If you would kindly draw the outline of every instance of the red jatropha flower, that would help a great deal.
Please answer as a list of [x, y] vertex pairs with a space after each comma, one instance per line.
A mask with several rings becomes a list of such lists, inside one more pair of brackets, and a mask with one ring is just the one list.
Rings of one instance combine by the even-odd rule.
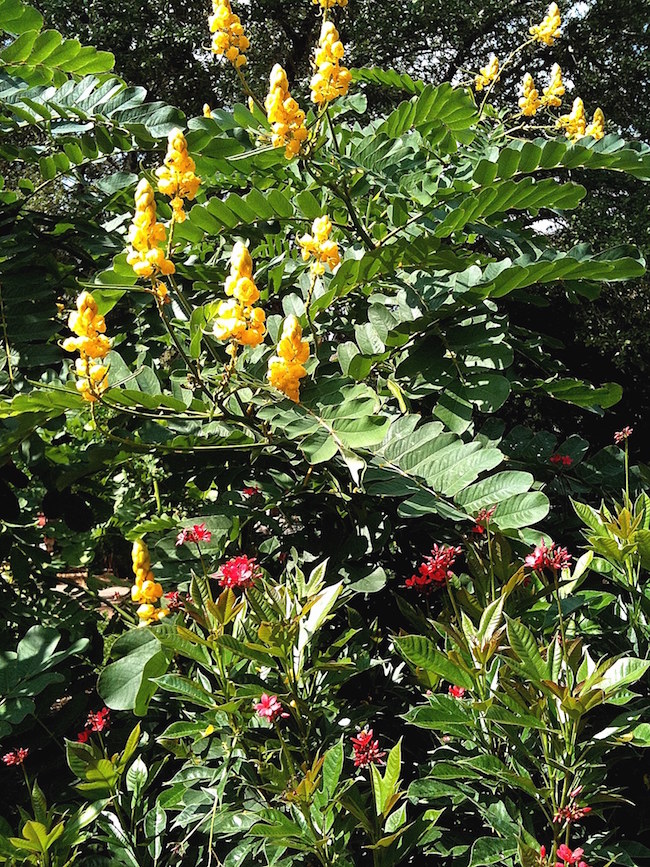
[[211, 531], [207, 530], [205, 522], [200, 524], [196, 524], [191, 527], [183, 528], [177, 536], [176, 545], [179, 546], [186, 543], [197, 543], [204, 542], [209, 543], [211, 540]]
[[261, 493], [261, 489], [256, 486], [247, 487], [243, 488], [242, 493], [245, 496], [249, 497], [254, 496]]
[[87, 743], [90, 737], [90, 730], [85, 729], [77, 734], [77, 741], [81, 743]]
[[574, 804], [569, 805], [561, 808], [555, 813], [553, 823], [561, 823], [566, 821], [568, 825], [579, 821], [592, 811], [592, 808], [588, 806], [580, 807]]
[[457, 699], [461, 699], [465, 696], [466, 688], [454, 685], [450, 685], [448, 691], [449, 695]]
[[540, 846], [539, 858], [540, 862], [543, 862], [546, 856], [546, 847], [543, 845]]
[[572, 556], [568, 554], [567, 549], [559, 547], [553, 544], [549, 549], [541, 538], [539, 546], [535, 547], [534, 551], [525, 558], [525, 565], [537, 571], [542, 571], [545, 567], [557, 571], [570, 566]]
[[2, 758], [2, 762], [8, 766], [17, 766], [22, 765], [29, 753], [29, 748], [19, 748], [6, 754]]
[[481, 509], [478, 513], [475, 519], [475, 525], [472, 529], [472, 532], [481, 535], [485, 532], [490, 521], [496, 510], [496, 505], [488, 509]]
[[552, 464], [565, 466], [568, 467], [572, 465], [573, 459], [568, 455], [554, 454], [549, 459]]
[[439, 546], [435, 544], [430, 555], [426, 557], [418, 569], [418, 573], [405, 581], [406, 588], [413, 588], [425, 594], [435, 587], [440, 589], [452, 575], [451, 568], [456, 558], [462, 551], [461, 547], [445, 546]]
[[261, 577], [261, 572], [259, 567], [256, 562], [256, 558], [250, 558], [246, 555], [239, 555], [221, 566], [218, 571], [210, 576], [218, 579], [220, 586], [227, 588], [240, 589], [244, 589], [252, 587], [256, 580]]
[[373, 730], [366, 728], [358, 731], [356, 735], [350, 738], [354, 751], [354, 763], [355, 767], [362, 768], [368, 767], [372, 764], [382, 764], [386, 752], [379, 750], [378, 740], [373, 740]]
[[623, 442], [629, 438], [632, 434], [634, 429], [629, 426], [625, 426], [621, 431], [615, 432], [614, 436], [614, 440], [615, 444], [619, 444]]
[[558, 847], [557, 854], [558, 860], [556, 863], [555, 867], [566, 867], [566, 865], [577, 865], [577, 867], [588, 867], [585, 861], [582, 860], [582, 856], [584, 855], [584, 851], [581, 847], [572, 851], [566, 844], [562, 844]]
[[110, 725], [110, 712], [108, 708], [105, 707], [96, 712], [89, 712], [85, 728], [91, 732], [101, 732], [107, 729]]
[[273, 696], [263, 693], [260, 698], [259, 702], [255, 703], [254, 707], [259, 717], [263, 719], [267, 719], [271, 724], [278, 719], [288, 718], [289, 714], [283, 710], [282, 704], [278, 700], [277, 696]]
[[171, 591], [164, 594], [164, 598], [166, 601], [167, 608], [171, 613], [184, 609], [184, 601], [181, 597], [179, 591]]
[[576, 800], [582, 791], [583, 786], [579, 785], [569, 793], [570, 801], [568, 805], [558, 809], [554, 816], [553, 822], [558, 823], [566, 822], [568, 825], [579, 821], [592, 811], [592, 808], [588, 806], [580, 807], [577, 805]]

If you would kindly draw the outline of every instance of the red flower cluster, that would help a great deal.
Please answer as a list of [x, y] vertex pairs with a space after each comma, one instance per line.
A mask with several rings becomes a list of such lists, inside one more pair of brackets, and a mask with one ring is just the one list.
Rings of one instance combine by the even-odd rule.
[[485, 532], [490, 521], [495, 512], [497, 507], [495, 506], [488, 509], [481, 509], [478, 513], [475, 519], [475, 525], [472, 529], [472, 532], [481, 535]]
[[566, 822], [568, 825], [579, 821], [592, 811], [592, 808], [588, 806], [580, 807], [575, 803], [582, 790], [582, 786], [578, 786], [569, 793], [570, 797], [570, 801], [569, 805], [561, 808], [556, 812], [553, 821], [556, 823]]
[[283, 707], [276, 696], [271, 696], [263, 692], [258, 703], [254, 703], [254, 707], [259, 717], [263, 719], [267, 719], [271, 724], [278, 719], [288, 718], [289, 714], [283, 710]]
[[88, 741], [92, 732], [102, 732], [108, 729], [110, 725], [110, 710], [105, 707], [96, 712], [89, 712], [84, 730], [79, 733], [77, 737], [78, 742], [85, 743]]
[[566, 844], [562, 844], [558, 847], [557, 854], [558, 860], [556, 863], [555, 867], [566, 867], [566, 865], [577, 865], [577, 867], [589, 867], [582, 858], [584, 851], [581, 847], [572, 851]]
[[8, 766], [21, 766], [29, 753], [29, 748], [19, 748], [6, 754], [2, 758], [2, 762]]
[[450, 685], [448, 691], [449, 695], [457, 699], [461, 699], [465, 696], [466, 688], [454, 685]]
[[579, 821], [592, 811], [592, 808], [588, 806], [580, 807], [574, 804], [569, 805], [559, 809], [555, 814], [553, 821], [556, 823], [567, 822], [568, 825]]
[[245, 487], [242, 491], [242, 495], [249, 497], [254, 496], [261, 493], [261, 489], [255, 485], [250, 487]]
[[204, 542], [209, 543], [211, 540], [211, 531], [207, 530], [205, 522], [200, 524], [196, 524], [191, 527], [183, 528], [179, 533], [177, 537], [176, 544], [178, 546], [188, 543], [197, 543]]
[[378, 740], [373, 740], [373, 730], [366, 728], [357, 732], [356, 736], [350, 738], [354, 751], [354, 763], [355, 767], [364, 768], [374, 764], [382, 764], [386, 752], [379, 750]]
[[572, 557], [568, 553], [566, 548], [559, 547], [554, 544], [549, 548], [545, 544], [542, 538], [539, 545], [535, 547], [534, 551], [525, 558], [525, 565], [537, 571], [541, 571], [546, 568], [557, 571], [570, 566]]
[[625, 426], [621, 431], [615, 432], [614, 437], [614, 441], [616, 444], [620, 444], [629, 438], [632, 434], [634, 429], [629, 426]]
[[184, 601], [181, 597], [179, 591], [171, 591], [164, 594], [164, 598], [166, 601], [166, 605], [169, 612], [173, 613], [183, 609], [184, 607]]
[[246, 555], [242, 555], [233, 558], [221, 566], [217, 572], [212, 574], [211, 577], [216, 578], [221, 586], [225, 588], [242, 589], [252, 587], [256, 580], [261, 577], [261, 572], [259, 567], [256, 562], [256, 558], [250, 558]]
[[431, 554], [425, 558], [423, 563], [419, 566], [417, 574], [406, 580], [405, 584], [406, 588], [413, 588], [425, 594], [436, 588], [442, 587], [453, 574], [451, 568], [455, 561], [456, 557], [462, 553], [462, 548], [450, 546], [438, 546], [436, 543], [433, 547]]
[[549, 459], [551, 463], [555, 465], [559, 465], [568, 467], [572, 465], [573, 459], [568, 455], [554, 454]]

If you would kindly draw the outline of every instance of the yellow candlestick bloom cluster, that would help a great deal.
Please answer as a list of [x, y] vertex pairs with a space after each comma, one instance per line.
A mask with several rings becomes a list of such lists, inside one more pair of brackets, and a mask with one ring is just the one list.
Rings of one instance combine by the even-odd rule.
[[597, 108], [594, 113], [592, 123], [588, 125], [585, 131], [585, 136], [592, 136], [594, 139], [599, 140], [603, 138], [605, 133], [605, 119], [603, 111], [599, 108]]
[[272, 143], [274, 147], [285, 147], [285, 157], [290, 159], [299, 153], [303, 142], [307, 139], [308, 133], [305, 123], [305, 113], [299, 107], [298, 103], [290, 95], [287, 76], [281, 65], [276, 64], [271, 71], [270, 80], [270, 89], [265, 101], [265, 106], [268, 120], [272, 127]]
[[70, 314], [68, 323], [71, 331], [78, 336], [67, 338], [63, 343], [64, 351], [79, 351], [80, 357], [75, 361], [76, 387], [84, 399], [90, 402], [95, 402], [108, 387], [107, 373], [108, 369], [107, 365], [101, 363], [110, 350], [110, 340], [105, 335], [106, 327], [104, 317], [98, 313], [97, 303], [89, 292], [82, 292], [77, 299], [77, 310]]
[[195, 175], [195, 163], [188, 153], [186, 140], [182, 131], [176, 128], [171, 131], [168, 137], [168, 147], [163, 166], [159, 167], [155, 172], [158, 179], [158, 188], [161, 193], [170, 197], [174, 221], [181, 223], [187, 218], [184, 209], [184, 199], [194, 200], [202, 179]]
[[578, 96], [574, 101], [570, 114], [560, 117], [557, 122], [557, 127], [564, 130], [567, 138], [574, 142], [585, 135], [586, 129], [586, 118], [583, 100]]
[[229, 0], [213, 0], [213, 13], [209, 18], [210, 30], [213, 34], [212, 41], [212, 52], [219, 56], [224, 55], [236, 68], [240, 68], [247, 63], [245, 53], [249, 47], [250, 43], [244, 32], [239, 16], [233, 13]]
[[339, 38], [339, 34], [333, 23], [329, 21], [324, 21], [315, 58], [316, 71], [310, 82], [312, 101], [318, 105], [326, 105], [334, 99], [347, 93], [351, 80], [351, 72], [345, 67], [339, 64], [344, 55], [344, 47]]
[[328, 10], [336, 6], [345, 7], [347, 6], [348, 0], [313, 0], [313, 4], [318, 4], [323, 10]]
[[253, 278], [253, 263], [249, 251], [243, 243], [237, 241], [232, 250], [230, 275], [225, 282], [225, 291], [232, 299], [220, 302], [217, 312], [217, 318], [213, 324], [213, 331], [216, 338], [223, 341], [232, 341], [229, 351], [232, 355], [236, 344], [247, 346], [257, 346], [263, 341], [265, 333], [265, 314], [263, 309], [254, 306], [261, 296]]
[[552, 45], [555, 39], [560, 38], [561, 16], [557, 5], [554, 1], [548, 8], [546, 15], [540, 24], [531, 26], [529, 31], [534, 40], [542, 43], [548, 46]]
[[519, 100], [519, 106], [523, 115], [529, 117], [534, 116], [539, 108], [541, 107], [542, 103], [532, 77], [529, 73], [526, 73], [522, 83], [522, 96]]
[[486, 66], [480, 68], [479, 74], [475, 78], [475, 88], [477, 92], [481, 91], [492, 83], [497, 81], [499, 77], [499, 62], [498, 57], [494, 56]]
[[285, 319], [281, 336], [276, 349], [276, 354], [270, 358], [268, 366], [268, 380], [270, 384], [295, 402], [299, 401], [300, 380], [308, 374], [303, 365], [309, 357], [309, 346], [307, 342], [302, 340], [302, 330], [297, 318], [292, 314]]
[[174, 264], [166, 258], [164, 250], [158, 245], [166, 239], [166, 231], [164, 225], [156, 221], [156, 207], [153, 189], [147, 180], [143, 178], [139, 183], [135, 195], [135, 213], [133, 221], [129, 229], [128, 238], [131, 247], [127, 256], [127, 261], [138, 276], [146, 278], [173, 274], [175, 270]]
[[160, 607], [155, 604], [163, 595], [163, 590], [161, 585], [155, 581], [155, 577], [151, 569], [150, 555], [147, 545], [141, 538], [134, 542], [132, 549], [132, 560], [135, 582], [131, 589], [131, 597], [134, 603], [140, 603], [137, 612], [139, 620], [138, 626], [144, 626], [156, 622], [167, 616], [168, 612], [167, 608]]
[[543, 95], [541, 99], [541, 104], [546, 107], [560, 107], [562, 99], [565, 93], [565, 89], [562, 78], [562, 72], [560, 67], [557, 63], [552, 67], [551, 74], [551, 78], [548, 86], [543, 89]]
[[340, 254], [337, 242], [331, 239], [332, 225], [329, 215], [324, 215], [315, 219], [312, 225], [312, 234], [306, 234], [299, 238], [298, 242], [302, 252], [302, 257], [306, 262], [311, 256], [315, 260], [312, 264], [312, 271], [317, 274], [323, 274], [327, 265], [333, 272], [340, 263]]

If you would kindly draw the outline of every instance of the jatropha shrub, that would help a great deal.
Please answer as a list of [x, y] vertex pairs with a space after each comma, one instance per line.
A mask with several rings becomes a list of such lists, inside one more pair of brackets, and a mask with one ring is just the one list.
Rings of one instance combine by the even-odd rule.
[[[74, 63], [20, 0], [1, 0], [17, 38], [1, 52], [3, 120], [13, 134], [34, 126], [48, 144], [3, 149], [4, 157], [39, 167], [44, 183], [81, 184], [95, 211], [52, 230], [51, 244], [69, 231], [90, 259], [55, 264], [66, 304], [77, 288], [76, 311], [31, 338], [47, 351], [42, 365], [12, 353], [19, 282], [7, 253], [6, 394], [0, 410], [35, 487], [56, 475], [65, 491], [81, 480], [104, 508], [74, 551], [88, 565], [106, 541], [124, 537], [134, 546], [114, 579], [126, 592], [111, 599], [113, 640], [96, 687], [103, 704], [79, 716], [64, 745], [73, 788], [46, 796], [34, 778], [39, 750], [20, 740], [22, 722], [37, 710], [19, 691], [45, 688], [35, 676], [27, 687], [8, 676], [6, 771], [24, 770], [29, 807], [0, 827], [0, 860], [54, 866], [71, 864], [376, 865], [414, 864], [631, 865], [649, 853], [619, 806], [639, 798], [620, 769], [647, 745], [648, 602], [644, 575], [650, 564], [650, 501], [628, 464], [628, 428], [616, 434], [616, 447], [589, 458], [585, 441], [505, 428], [496, 415], [512, 394], [545, 396], [601, 412], [619, 399], [620, 386], [579, 382], [554, 355], [554, 343], [509, 322], [509, 299], [535, 304], [553, 282], [575, 299], [594, 297], [601, 282], [627, 279], [644, 271], [635, 249], [555, 248], [553, 227], [585, 194], [570, 170], [608, 169], [650, 179], [650, 149], [607, 134], [600, 108], [589, 122], [579, 96], [562, 114], [567, 88], [555, 63], [541, 92], [527, 73], [510, 110], [497, 110], [488, 99], [514, 56], [561, 39], [561, 14], [555, 3], [502, 64], [494, 56], [464, 83], [433, 86], [389, 69], [349, 69], [336, 23], [345, 1], [319, 0], [322, 14], [310, 82], [292, 82], [278, 64], [270, 69], [268, 94], [254, 94], [245, 72], [251, 42], [228, 0], [215, 0], [209, 22], [213, 54], [241, 83], [248, 107], [211, 108], [191, 120], [106, 74], [106, 58], [90, 49]], [[59, 567], [31, 550], [18, 523], [10, 536], [6, 570], [16, 585], [32, 587]], [[28, 206], [30, 192], [11, 194], [13, 245], [21, 251], [37, 229]], [[367, 117], [364, 87], [390, 87], [406, 97], [384, 117]], [[586, 524], [584, 552], [569, 519], [549, 514], [549, 492]], [[11, 672], [36, 643], [34, 636], [0, 661]], [[626, 488], [621, 500], [594, 507], [607, 483]], [[95, 188], [82, 173], [89, 164], [105, 172]], [[557, 540], [535, 525], [548, 518]], [[38, 265], [23, 254], [21, 273]]]

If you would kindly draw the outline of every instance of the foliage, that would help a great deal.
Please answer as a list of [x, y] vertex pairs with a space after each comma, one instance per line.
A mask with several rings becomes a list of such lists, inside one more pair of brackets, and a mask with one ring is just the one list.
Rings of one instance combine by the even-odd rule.
[[[19, 0], [0, 0], [7, 40], [0, 54], [0, 153], [18, 182], [1, 191], [2, 449], [7, 518], [0, 536], [7, 592], [27, 601], [11, 618], [2, 658], [1, 736], [12, 734], [7, 773], [21, 765], [26, 775], [22, 802], [0, 829], [0, 858], [10, 863], [164, 865], [173, 863], [391, 865], [403, 863], [553, 864], [566, 846], [584, 843], [588, 862], [631, 864], [647, 854], [637, 830], [616, 832], [620, 805], [639, 799], [617, 767], [647, 745], [649, 504], [646, 467], [630, 467], [628, 445], [592, 452], [584, 439], [504, 425], [512, 402], [546, 401], [602, 415], [621, 398], [619, 384], [589, 380], [558, 357], [556, 341], [510, 314], [519, 305], [538, 317], [549, 290], [574, 302], [644, 273], [644, 259], [633, 246], [561, 245], [551, 227], [580, 206], [587, 192], [574, 173], [614, 172], [639, 184], [650, 179], [650, 147], [612, 135], [571, 139], [524, 126], [510, 109], [479, 101], [467, 86], [433, 85], [390, 69], [356, 68], [351, 91], [303, 119], [275, 70], [288, 122], [270, 124], [248, 79], [240, 78], [251, 102], [190, 119], [113, 75], [111, 57], [45, 30], [41, 16]], [[58, 683], [82, 719], [74, 681], [52, 670], [105, 636], [96, 692], [115, 717], [93, 710], [77, 740], [67, 739], [68, 786], [38, 770], [48, 797], [28, 776], [46, 747], [16, 753], [27, 715], [44, 724], [36, 698]], [[72, 565], [89, 575], [69, 620], [53, 586]], [[381, 114], [368, 111], [359, 83], [400, 91], [401, 101]], [[583, 521], [587, 550], [576, 562], [538, 526], [566, 537]], [[289, 128], [305, 130], [296, 159], [286, 147]], [[131, 605], [127, 539], [134, 543]], [[71, 640], [55, 653], [64, 628]]]

